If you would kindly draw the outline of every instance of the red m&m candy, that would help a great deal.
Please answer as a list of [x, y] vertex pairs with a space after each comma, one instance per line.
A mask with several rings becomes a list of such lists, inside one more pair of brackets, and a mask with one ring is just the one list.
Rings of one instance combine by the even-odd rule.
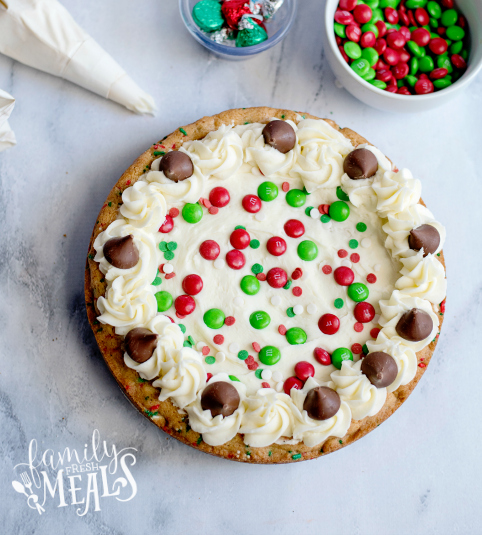
[[187, 295], [182, 295], [177, 297], [174, 303], [175, 308], [177, 313], [184, 316], [191, 314], [195, 309], [195, 301], [191, 296]]
[[260, 211], [262, 206], [261, 200], [258, 196], [249, 194], [244, 197], [242, 201], [242, 205], [245, 210], [250, 213], [256, 213]]
[[276, 267], [269, 270], [267, 274], [267, 281], [270, 286], [274, 288], [281, 288], [286, 285], [288, 280], [287, 273], [281, 268]]
[[248, 247], [250, 243], [250, 236], [248, 232], [244, 229], [238, 228], [231, 233], [230, 240], [231, 245], [236, 249], [244, 249]]
[[320, 317], [318, 324], [319, 328], [324, 334], [331, 335], [335, 334], [339, 330], [340, 326], [340, 320], [336, 315], [332, 314], [325, 314]]
[[365, 302], [359, 302], [355, 307], [354, 311], [354, 315], [357, 321], [361, 323], [367, 323], [373, 320], [375, 314], [375, 310], [373, 306], [368, 302], [364, 301]]
[[224, 207], [228, 204], [230, 200], [230, 196], [228, 190], [223, 187], [216, 187], [211, 190], [209, 196], [209, 200], [213, 206], [220, 208]]
[[298, 378], [293, 376], [286, 379], [283, 386], [284, 392], [288, 395], [289, 395], [292, 388], [294, 388], [297, 390], [301, 390], [303, 387], [303, 382]]
[[302, 222], [295, 219], [291, 219], [286, 222], [284, 226], [284, 230], [288, 236], [294, 238], [298, 238], [302, 236], [305, 232], [305, 228]]
[[240, 251], [236, 249], [229, 251], [226, 255], [226, 261], [229, 267], [235, 270], [239, 270], [244, 266], [246, 262], [244, 254]]
[[306, 361], [299, 361], [295, 366], [295, 373], [298, 378], [302, 381], [306, 381], [309, 377], [313, 377], [315, 372], [314, 366], [310, 363]]
[[202, 279], [199, 275], [195, 274], [190, 274], [183, 279], [182, 286], [184, 292], [189, 295], [196, 295], [201, 291], [203, 287], [203, 283]]
[[422, 46], [426, 46], [429, 42], [431, 37], [429, 31], [424, 28], [418, 28], [412, 32], [411, 35], [411, 40], [415, 42], [417, 45]]
[[386, 39], [388, 47], [399, 50], [400, 49], [404, 46], [406, 41], [402, 33], [397, 31], [388, 34]]
[[220, 246], [213, 240], [207, 240], [202, 242], [199, 249], [201, 255], [204, 259], [209, 260], [215, 260], [219, 256], [220, 252]]
[[415, 92], [418, 94], [428, 94], [433, 92], [434, 90], [434, 86], [432, 82], [427, 78], [424, 78], [420, 77], [420, 78], [416, 83], [414, 87], [415, 87]]
[[321, 348], [318, 347], [314, 349], [314, 358], [321, 364], [326, 366], [331, 364], [331, 355], [325, 350]]
[[447, 51], [448, 45], [446, 40], [440, 37], [432, 39], [431, 39], [429, 43], [429, 47], [432, 52], [437, 55], [441, 55]]
[[365, 23], [369, 22], [372, 17], [372, 10], [368, 5], [364, 4], [361, 4], [356, 6], [353, 12], [353, 15], [356, 21], [361, 24], [365, 24]]
[[353, 270], [349, 268], [344, 266], [339, 266], [341, 267], [336, 268], [334, 272], [334, 276], [335, 280], [339, 285], [344, 286], [348, 286], [353, 283], [355, 276]]
[[339, 7], [341, 10], [352, 11], [355, 7], [357, 4], [357, 0], [340, 0], [339, 3]]
[[164, 222], [159, 229], [159, 232], [164, 233], [168, 233], [172, 230], [174, 226], [174, 222], [172, 217], [170, 215], [166, 215]]
[[280, 256], [286, 252], [287, 246], [285, 241], [282, 237], [274, 236], [269, 239], [267, 243], [267, 249], [270, 254], [274, 256]]

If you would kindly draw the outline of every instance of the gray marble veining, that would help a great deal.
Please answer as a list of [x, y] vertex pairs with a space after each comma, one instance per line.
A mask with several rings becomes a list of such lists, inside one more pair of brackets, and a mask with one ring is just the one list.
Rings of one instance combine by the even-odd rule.
[[[442, 109], [412, 116], [390, 115], [368, 108], [337, 87], [323, 55], [320, 33], [323, 3], [315, 0], [302, 0], [294, 29], [283, 43], [264, 55], [243, 63], [229, 63], [211, 56], [192, 40], [182, 25], [175, 0], [101, 2], [64, 0], [68, 9], [157, 101], [160, 111], [156, 118], [136, 116], [118, 106], [69, 83], [0, 57], [0, 87], [16, 96], [17, 103], [10, 122], [17, 135], [18, 146], [0, 155], [0, 218], [2, 242], [0, 261], [0, 323], [1, 327], [0, 390], [0, 528], [4, 534], [71, 534], [184, 533], [243, 534], [247, 533], [414, 534], [480, 533], [481, 405], [479, 341], [482, 318], [481, 211], [482, 184], [478, 167], [482, 116], [482, 81], [480, 77], [465, 93]], [[398, 413], [361, 441], [321, 460], [286, 466], [245, 466], [204, 455], [173, 441], [138, 414], [123, 396], [103, 362], [86, 321], [83, 300], [83, 271], [89, 236], [102, 202], [124, 169], [153, 142], [183, 124], [228, 108], [267, 105], [307, 111], [330, 118], [363, 134], [396, 162], [422, 179], [424, 201], [449, 230], [445, 251], [449, 281], [447, 313], [440, 345], [420, 385]], [[58, 501], [48, 499], [42, 516], [27, 507], [27, 499], [12, 488], [12, 480], [21, 476], [14, 466], [27, 460], [29, 442], [36, 438], [39, 450], [64, 451], [67, 446], [81, 451], [97, 428], [102, 439], [121, 448], [135, 447], [137, 462], [131, 469], [137, 485], [137, 496], [123, 504], [114, 497], [100, 498], [100, 512], [91, 507], [85, 516], [78, 516], [76, 506], [58, 507]]]

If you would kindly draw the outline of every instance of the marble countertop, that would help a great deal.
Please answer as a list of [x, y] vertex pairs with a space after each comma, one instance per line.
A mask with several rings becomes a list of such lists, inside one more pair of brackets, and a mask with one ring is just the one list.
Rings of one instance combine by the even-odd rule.
[[[80, 534], [185, 533], [370, 534], [480, 533], [481, 408], [478, 343], [482, 318], [482, 280], [480, 243], [482, 182], [478, 168], [482, 114], [482, 76], [459, 97], [441, 109], [416, 115], [387, 114], [368, 108], [336, 85], [323, 54], [320, 32], [323, 1], [302, 0], [294, 29], [282, 44], [249, 62], [229, 63], [210, 55], [191, 38], [183, 26], [174, 0], [131, 2], [124, 0], [102, 2], [63, 0], [77, 21], [103, 45], [158, 102], [159, 112], [155, 118], [139, 116], [67, 82], [0, 57], [0, 86], [18, 99], [10, 121], [19, 145], [0, 155], [2, 249], [0, 287], [1, 349], [0, 374], [0, 522], [4, 534]], [[136, 412], [122, 394], [102, 360], [84, 315], [83, 274], [87, 245], [100, 205], [124, 169], [154, 141], [182, 125], [227, 108], [268, 105], [306, 111], [330, 118], [363, 134], [401, 166], [409, 167], [423, 182], [423, 199], [449, 230], [445, 249], [449, 280], [447, 313], [440, 344], [420, 385], [400, 410], [375, 431], [350, 447], [316, 461], [282, 466], [248, 466], [207, 456], [169, 438]], [[29, 444], [35, 438], [39, 451], [82, 450], [96, 428], [102, 440], [121, 448], [136, 447], [136, 466], [130, 467], [138, 489], [134, 499], [122, 503], [114, 497], [101, 497], [98, 512], [92, 504], [84, 516], [66, 489], [66, 507], [48, 496], [43, 515], [27, 507], [26, 498], [13, 490], [11, 482], [20, 472], [16, 465], [27, 461]]]

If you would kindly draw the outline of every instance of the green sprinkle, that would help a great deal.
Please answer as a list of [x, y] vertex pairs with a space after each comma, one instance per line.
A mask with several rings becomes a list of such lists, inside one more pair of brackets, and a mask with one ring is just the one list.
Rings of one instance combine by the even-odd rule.
[[340, 442], [338, 443], [343, 444], [343, 441], [341, 440], [338, 441]]
[[349, 201], [349, 197], [348, 196], [343, 190], [341, 187], [342, 186], [337, 186], [336, 193], [337, 198], [344, 201]]
[[187, 136], [187, 132], [182, 128], [179, 129], [181, 133], [185, 136]]
[[99, 333], [103, 332], [103, 328], [99, 328], [96, 332]]
[[311, 193], [307, 191], [306, 186], [305, 188], [304, 186], [302, 191], [307, 195], [311, 195]]
[[138, 384], [139, 383], [143, 383], [147, 382], [146, 380], [139, 377], [137, 379]]
[[283, 288], [287, 290], [291, 287], [292, 283], [291, 279], [290, 281], [289, 279], [286, 284], [285, 284]]
[[341, 309], [344, 305], [344, 303], [343, 299], [339, 298], [338, 298], [334, 300], [334, 305], [337, 309]]
[[168, 251], [164, 252], [164, 257], [166, 260], [170, 260], [174, 259], [175, 255], [172, 251]]
[[437, 256], [440, 256], [440, 253], [437, 253]]
[[255, 274], [262, 273], [263, 271], [263, 267], [261, 264], [257, 263], [251, 267], [251, 271]]
[[246, 454], [247, 456], [251, 456], [251, 452], [249, 451], [247, 451]]
[[162, 156], [166, 154], [164, 151], [154, 151], [153, 154], [155, 156]]
[[152, 283], [152, 285], [157, 286], [159, 286], [162, 282], [162, 278], [161, 278], [157, 276], [156, 277]]
[[216, 360], [214, 356], [207, 356], [205, 359], [206, 364], [207, 364], [211, 365], [215, 363]]
[[250, 246], [252, 249], [256, 249], [260, 247], [260, 243], [259, 240], [255, 239], [254, 239], [250, 241]]
[[94, 259], [94, 256], [91, 254], [90, 255], [89, 253], [88, 258], [92, 260]]
[[244, 350], [240, 350], [242, 351], [239, 351], [237, 356], [238, 356], [239, 359], [244, 361], [245, 360], [248, 358], [248, 351]]
[[112, 206], [112, 202], [109, 202], [108, 205], [110, 208]]
[[[191, 342], [189, 340], [185, 340], [183, 343], [183, 347], [187, 347], [191, 348], [192, 346]], [[208, 363], [210, 363], [207, 360], [205, 361]]]
[[182, 333], [185, 333], [186, 332], [186, 328], [184, 324], [178, 324], [179, 328], [181, 329]]
[[173, 251], [176, 250], [178, 245], [177, 242], [173, 241], [168, 243], [167, 244], [167, 248], [169, 251]]
[[159, 243], [159, 249], [164, 252], [166, 252], [168, 250], [167, 245], [167, 243], [163, 241]]
[[[271, 450], [268, 452], [268, 456], [271, 456], [272, 455], [272, 451]], [[283, 118], [285, 117], [283, 116], [282, 116]]]
[[246, 227], [245, 227], [241, 225], [237, 225], [235, 228], [235, 230], [240, 229], [246, 230]]
[[195, 343], [195, 342], [191, 335], [188, 336], [188, 340], [194, 347]]
[[359, 244], [357, 240], [355, 239], [351, 239], [349, 242], [349, 246], [351, 249], [355, 249], [357, 248]]
[[357, 222], [356, 229], [360, 232], [365, 232], [367, 229], [367, 225], [365, 223], [361, 222], [359, 222], [358, 224]]
[[311, 206], [307, 206], [305, 210], [305, 214], [310, 217], [310, 214], [311, 210], [315, 207]]
[[245, 122], [244, 125], [250, 124], [249, 123], [249, 122]]
[[240, 382], [240, 381], [237, 377], [233, 375], [229, 375], [230, 380]]
[[302, 456], [303, 455], [299, 453], [292, 456], [293, 461], [294, 460], [297, 460], [301, 458]]
[[328, 223], [331, 219], [329, 215], [328, 214], [324, 214], [320, 217], [320, 221], [323, 223]]
[[199, 446], [202, 441], [202, 436], [200, 436], [197, 440], [196, 442]]
[[[285, 115], [281, 115], [281, 118], [284, 119], [285, 119]], [[271, 452], [270, 451], [270, 453], [271, 453]]]
[[286, 312], [289, 318], [290, 317], [294, 317], [295, 315], [294, 310], [293, 312], [293, 307], [289, 307]]
[[369, 353], [369, 352], [368, 348], [366, 344], [365, 343], [362, 347], [362, 350], [365, 355]]
[[261, 374], [263, 370], [259, 368], [255, 371], [255, 376], [259, 379], [261, 380], [262, 379]]

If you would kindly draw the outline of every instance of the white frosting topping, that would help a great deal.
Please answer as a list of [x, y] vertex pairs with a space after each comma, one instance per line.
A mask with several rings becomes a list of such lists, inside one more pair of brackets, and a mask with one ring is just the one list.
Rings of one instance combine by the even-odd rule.
[[256, 396], [247, 398], [246, 401], [247, 409], [239, 432], [244, 434], [244, 442], [248, 445], [254, 447], [262, 447], [270, 445], [282, 437], [291, 437], [293, 430], [293, 404], [291, 398], [287, 394], [275, 392], [272, 388], [264, 388], [259, 390]]
[[387, 392], [387, 388], [376, 388], [360, 370], [362, 361], [354, 363], [350, 361], [343, 361], [340, 370], [335, 371], [330, 375], [334, 384], [334, 388], [339, 394], [341, 399], [347, 403], [351, 410], [352, 416], [354, 420], [360, 420], [368, 416], [373, 416], [379, 412], [386, 400]]
[[159, 375], [162, 364], [173, 358], [174, 351], [179, 350], [183, 347], [184, 340], [184, 336], [179, 326], [174, 324], [166, 315], [158, 314], [144, 327], [159, 335], [156, 348], [153, 353], [152, 357], [143, 363], [138, 363], [131, 359], [127, 352], [124, 355], [124, 361], [127, 366], [137, 371], [142, 378], [148, 380], [153, 379]]
[[[159, 378], [152, 384], [161, 388], [160, 400], [170, 399], [189, 414], [191, 427], [202, 434], [206, 444], [221, 445], [240, 432], [249, 446], [262, 447], [276, 442], [301, 441], [310, 446], [320, 444], [330, 436], [344, 437], [352, 417], [357, 420], [378, 413], [385, 401], [387, 392], [409, 383], [417, 373], [417, 351], [428, 345], [437, 332], [438, 319], [430, 303], [439, 304], [446, 295], [445, 271], [435, 255], [424, 256], [408, 248], [409, 231], [427, 222], [438, 229], [443, 247], [446, 231], [419, 202], [422, 187], [406, 168], [396, 172], [387, 158], [375, 147], [362, 144], [378, 158], [378, 172], [370, 179], [352, 180], [343, 171], [343, 159], [354, 148], [349, 140], [323, 120], [299, 119], [298, 124], [290, 123], [297, 135], [295, 147], [284, 155], [264, 143], [263, 124], [222, 126], [201, 140], [187, 142], [179, 149], [190, 156], [194, 165], [193, 177], [175, 184], [159, 171], [160, 158], [154, 161], [150, 171], [123, 193], [119, 218], [95, 239], [96, 259], [107, 282], [106, 294], [98, 298], [99, 321], [113, 326], [119, 335], [141, 325], [160, 335], [153, 357], [140, 365], [125, 355], [125, 363], [148, 380]], [[177, 277], [163, 280], [162, 289], [177, 296], [184, 276], [194, 273], [202, 275], [205, 287], [195, 299], [197, 309], [183, 320], [187, 335], [158, 312], [154, 294], [162, 288], [152, 286], [159, 264], [165, 263], [158, 243], [183, 238], [165, 270]], [[389, 388], [376, 389], [360, 371], [361, 362], [343, 362], [341, 370], [318, 364], [312, 356], [315, 346], [328, 350], [366, 343], [370, 351], [385, 351], [394, 357], [400, 373]], [[335, 268], [344, 264], [354, 269], [356, 280], [365, 282], [367, 274], [377, 272], [377, 284], [369, 285], [370, 299], [378, 315], [359, 332], [354, 331], [353, 302], [346, 298], [346, 291], [320, 270], [325, 264]], [[156, 232], [164, 221], [169, 206], [197, 201], [222, 180], [231, 194], [231, 204], [215, 218], [205, 212], [200, 224], [192, 225], [177, 217], [174, 230], [167, 235]], [[232, 416], [212, 418], [209, 411], [201, 411], [200, 399], [208, 371], [214, 374], [211, 382], [234, 374], [241, 382], [233, 381], [243, 401]], [[292, 281], [303, 288], [303, 294], [295, 299], [290, 291], [273, 289], [264, 282], [255, 297], [242, 293], [238, 283], [254, 263], [262, 264], [265, 274], [271, 267], [282, 267], [290, 275], [297, 266], [303, 269], [302, 279]], [[272, 236], [283, 236], [290, 252], [277, 258], [269, 254], [264, 245], [258, 249], [245, 248], [246, 267], [236, 273], [225, 264], [225, 253], [230, 250], [229, 235], [237, 224], [244, 224], [251, 237], [264, 244]], [[310, 419], [302, 408], [308, 390], [319, 383], [336, 388], [343, 401], [336, 416], [321, 422]], [[427, 311], [435, 322], [432, 334], [423, 342], [411, 343], [399, 338], [394, 327], [403, 313], [413, 307]], [[112, 267], [103, 256], [103, 246], [109, 238], [132, 234], [141, 259], [135, 267], [125, 270]], [[262, 374], [255, 375], [237, 355], [239, 348], [252, 352], [251, 341], [279, 347], [283, 357], [275, 366], [261, 366]], [[315, 242], [320, 253], [314, 262], [302, 261], [294, 251], [299, 242], [285, 235], [282, 224], [290, 218], [302, 220], [306, 230], [302, 239]], [[280, 197], [274, 202], [265, 202], [261, 211], [253, 215], [242, 210], [241, 198], [248, 193], [255, 193], [264, 176], [278, 185]], [[317, 205], [336, 202], [338, 185], [351, 197], [350, 218], [343, 222], [320, 223]], [[299, 391], [292, 389], [291, 397], [283, 393], [283, 380], [292, 375], [295, 362], [306, 359], [315, 366], [315, 376]], [[236, 318], [236, 324], [214, 332], [203, 323], [202, 315], [213, 306]], [[283, 201], [282, 183], [287, 180], [291, 188], [306, 189], [311, 194], [303, 208], [293, 208]], [[366, 223], [368, 229], [357, 237], [361, 245], [359, 262], [337, 256], [338, 249], [348, 249], [348, 242], [358, 231], [354, 228], [358, 221]], [[291, 346], [276, 332], [279, 325], [303, 327], [308, 337], [306, 344]], [[318, 315], [330, 312], [338, 315], [342, 328], [333, 336], [321, 335], [317, 325]], [[265, 331], [257, 331], [248, 324], [250, 313], [270, 306], [271, 324]], [[216, 262], [205, 261], [198, 252], [201, 241], [215, 238], [222, 250]], [[182, 344], [189, 333], [201, 350], [207, 344], [216, 363], [207, 365], [201, 353]], [[382, 328], [376, 341], [367, 341], [368, 332], [379, 323]], [[213, 334], [223, 334], [227, 341], [220, 345], [213, 342]], [[345, 301], [343, 309], [336, 309], [333, 304], [338, 297]], [[293, 318], [286, 316], [287, 307], [294, 307], [297, 313]], [[311, 217], [304, 217], [305, 206], [313, 206]], [[259, 389], [262, 380], [272, 387]]]
[[311, 376], [305, 383], [304, 387], [300, 390], [292, 389], [291, 394], [293, 405], [294, 420], [293, 437], [302, 441], [309, 447], [315, 446], [325, 441], [328, 437], [332, 436], [342, 438], [346, 433], [350, 426], [352, 417], [350, 408], [346, 402], [342, 401], [338, 412], [332, 417], [326, 420], [321, 421], [310, 418], [303, 406], [306, 396], [310, 390], [320, 385]]
[[201, 398], [202, 392], [199, 392], [195, 402], [185, 408], [189, 416], [189, 423], [193, 430], [202, 434], [203, 441], [212, 446], [217, 446], [225, 443], [232, 439], [238, 433], [246, 408], [245, 404], [246, 392], [246, 388], [244, 384], [238, 381], [231, 381], [227, 374], [221, 373], [214, 376], [209, 380], [209, 384], [219, 381], [224, 381], [229, 383], [236, 388], [240, 397], [240, 405], [232, 415], [225, 417], [221, 415], [213, 416], [209, 410], [203, 410], [201, 404]]

